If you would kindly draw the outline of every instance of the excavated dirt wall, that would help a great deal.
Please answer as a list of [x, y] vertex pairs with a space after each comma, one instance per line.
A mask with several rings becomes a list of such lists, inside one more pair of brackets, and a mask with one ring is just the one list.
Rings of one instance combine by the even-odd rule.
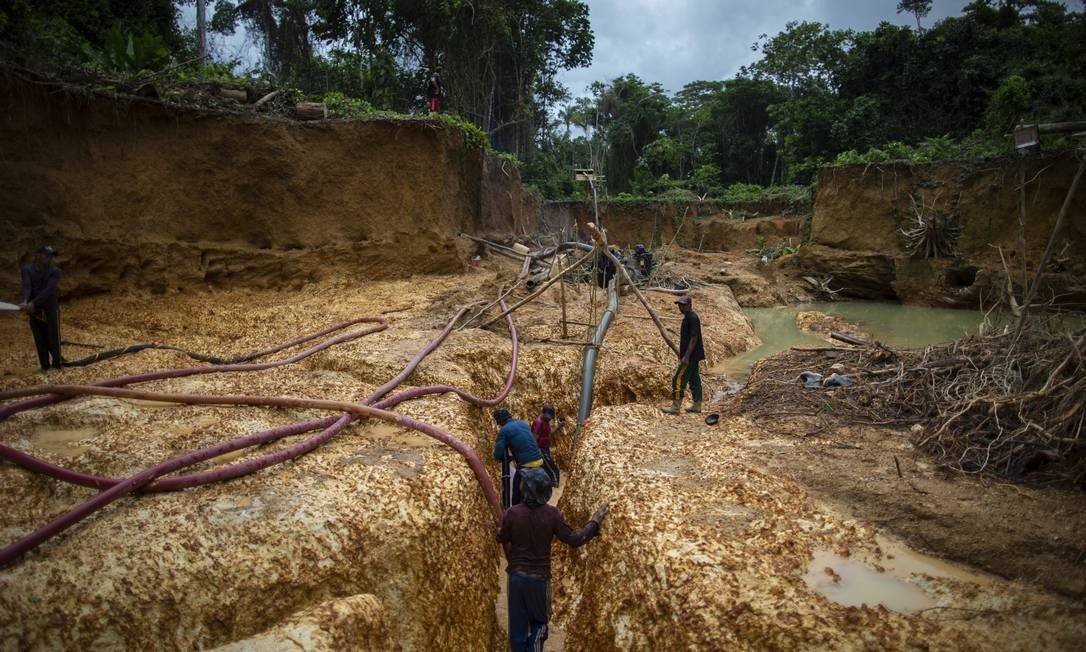
[[[714, 251], [752, 248], [761, 239], [771, 243], [790, 236], [798, 242], [802, 217], [809, 210], [805, 205], [781, 201], [730, 203], [708, 200], [687, 202], [651, 201], [638, 202], [624, 201], [603, 201], [599, 204], [600, 220], [608, 230], [609, 241], [620, 246], [630, 246], [639, 243], [655, 248], [673, 242], [685, 248]], [[585, 239], [590, 237], [583, 225], [596, 220], [592, 201], [549, 201], [543, 203], [540, 230], [544, 232], [566, 232]]]
[[[1026, 184], [1026, 217], [1023, 230], [1026, 246], [1025, 265], [1032, 274], [1047, 241], [1078, 164], [1072, 154], [981, 162], [922, 165], [893, 164], [826, 168], [819, 173], [809, 244], [792, 263], [808, 274], [834, 277], [847, 294], [868, 298], [897, 298], [914, 302], [973, 305], [984, 299], [989, 306], [1000, 292], [1004, 282], [998, 248], [1002, 249], [1011, 269], [1020, 276], [1024, 261], [1016, 260], [1019, 225], [1019, 187], [1023, 173]], [[1054, 293], [1062, 294], [1062, 302], [1086, 307], [1086, 193], [1080, 191], [1072, 202], [1055, 250], [1061, 266], [1045, 280]], [[914, 199], [937, 213], [954, 216], [961, 228], [956, 257], [932, 260], [911, 258], [900, 230], [915, 218]]]
[[[535, 220], [522, 215], [533, 206], [520, 188], [519, 173], [511, 164], [467, 145], [460, 131], [439, 123], [416, 121], [324, 121], [305, 123], [247, 115], [212, 114], [141, 100], [117, 100], [32, 84], [0, 73], [0, 239], [0, 264], [12, 271], [21, 257], [45, 241], [60, 249], [66, 296], [132, 287], [160, 291], [203, 284], [295, 287], [323, 277], [333, 265], [367, 279], [462, 270], [474, 246], [455, 235], [462, 231], [511, 231]], [[2, 291], [12, 295], [18, 274], [4, 274]]]

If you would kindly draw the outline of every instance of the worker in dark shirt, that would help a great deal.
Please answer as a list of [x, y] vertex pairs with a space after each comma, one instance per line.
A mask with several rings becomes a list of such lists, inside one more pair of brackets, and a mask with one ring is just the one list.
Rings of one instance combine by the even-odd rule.
[[60, 277], [60, 271], [54, 264], [55, 250], [49, 246], [44, 246], [36, 252], [33, 264], [22, 267], [22, 300], [20, 308], [29, 314], [29, 321], [42, 371], [58, 370], [62, 368], [62, 360], [60, 350], [58, 288]]
[[[500, 429], [495, 443], [493, 458], [503, 463], [503, 502], [506, 509], [521, 502], [520, 487], [520, 475], [524, 469], [544, 467], [544, 460], [529, 426], [525, 421], [512, 419], [510, 412], [503, 407], [493, 411], [493, 417]], [[511, 476], [508, 466], [515, 461], [516, 471]]]
[[634, 256], [637, 268], [638, 274], [641, 279], [648, 279], [651, 275], [654, 268], [653, 254], [647, 250], [643, 244], [637, 244], [634, 249]]
[[532, 422], [531, 429], [544, 461], [544, 467], [552, 479], [555, 486], [559, 486], [560, 478], [560, 472], [551, 452], [553, 437], [564, 426], [564, 419], [558, 418], [556, 424], [552, 431], [551, 423], [555, 420], [555, 408], [550, 405], [544, 405], [541, 410], [541, 414]]
[[687, 412], [701, 412], [703, 393], [699, 369], [699, 364], [705, 357], [700, 318], [693, 309], [691, 295], [683, 295], [675, 302], [683, 316], [680, 333], [679, 362], [672, 379], [672, 395], [673, 401], [670, 406], [663, 408], [664, 413], [679, 414], [685, 389], [689, 383], [693, 401]]
[[514, 652], [541, 651], [548, 634], [547, 629], [550, 612], [550, 559], [552, 538], [556, 538], [572, 547], [579, 547], [598, 535], [600, 526], [608, 513], [608, 503], [601, 504], [592, 518], [581, 531], [574, 531], [565, 521], [560, 511], [549, 504], [552, 486], [549, 476], [543, 469], [526, 469], [522, 475], [524, 502], [506, 511], [497, 534], [498, 541], [507, 545], [508, 607], [510, 650]]

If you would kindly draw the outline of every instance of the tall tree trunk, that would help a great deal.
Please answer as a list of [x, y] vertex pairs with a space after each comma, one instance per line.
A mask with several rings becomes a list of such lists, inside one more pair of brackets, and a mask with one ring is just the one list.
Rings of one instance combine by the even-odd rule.
[[206, 61], [208, 54], [206, 19], [206, 0], [197, 0], [197, 12], [196, 16], [197, 26], [197, 54], [201, 61]]

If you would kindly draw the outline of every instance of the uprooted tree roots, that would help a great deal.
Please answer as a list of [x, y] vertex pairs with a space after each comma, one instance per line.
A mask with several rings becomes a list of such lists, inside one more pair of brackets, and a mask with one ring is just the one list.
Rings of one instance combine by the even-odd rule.
[[[1014, 347], [1012, 334], [976, 336], [922, 350], [894, 352], [882, 347], [834, 350], [793, 350], [759, 364], [739, 402], [753, 418], [810, 416], [819, 418], [822, 424], [810, 435], [832, 426], [849, 424], [888, 425], [920, 424], [913, 428], [913, 444], [934, 456], [942, 465], [961, 472], [989, 474], [1015, 480], [1086, 488], [1086, 437], [1082, 436], [1086, 413], [1086, 330], [1069, 335], [1024, 334]], [[815, 370], [840, 362], [857, 382], [853, 387], [809, 390], [795, 379], [800, 370]]]

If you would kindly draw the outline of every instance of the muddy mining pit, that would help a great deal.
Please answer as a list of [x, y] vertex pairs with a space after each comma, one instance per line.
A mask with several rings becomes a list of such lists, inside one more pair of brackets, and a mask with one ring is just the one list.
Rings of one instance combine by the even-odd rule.
[[[555, 547], [554, 610], [562, 638], [547, 649], [993, 649], [1081, 649], [1085, 634], [1081, 545], [1076, 536], [1086, 525], [1081, 495], [946, 476], [911, 451], [902, 433], [884, 428], [833, 431], [809, 438], [804, 430], [732, 415], [709, 427], [699, 415], [664, 416], [673, 356], [632, 296], [625, 296], [602, 351], [593, 413], [577, 444], [560, 434], [555, 452], [564, 471], [559, 508], [579, 526], [604, 499], [613, 505], [601, 538], [576, 551]], [[306, 456], [238, 479], [179, 492], [125, 497], [0, 571], [0, 640], [4, 649], [286, 649], [425, 649], [440, 639], [455, 649], [502, 649], [506, 644], [499, 608], [500, 558], [489, 510], [463, 458], [415, 431], [382, 423], [358, 423]], [[384, 315], [388, 329], [329, 349], [296, 364], [261, 372], [215, 374], [147, 383], [151, 389], [222, 394], [239, 393], [356, 400], [394, 375], [467, 302], [490, 299], [517, 274], [513, 261], [490, 260], [463, 274], [390, 281], [327, 278], [296, 293], [241, 288], [160, 295], [132, 294], [78, 298], [65, 304], [64, 340], [110, 346], [151, 338], [193, 350], [232, 356], [360, 315]], [[82, 471], [122, 478], [181, 451], [324, 413], [301, 409], [198, 407], [104, 398], [82, 398], [14, 416], [0, 423], [0, 442]], [[546, 401], [571, 418], [577, 411], [581, 348], [553, 342], [586, 338], [585, 325], [560, 330], [561, 298], [557, 287], [514, 314], [522, 346], [516, 381], [506, 403], [517, 416], [531, 418]], [[495, 394], [507, 373], [511, 341], [502, 323], [455, 332], [405, 383], [404, 388], [447, 382], [484, 397]], [[6, 544], [95, 493], [2, 464], [0, 542]], [[755, 329], [726, 285], [695, 289], [713, 367], [760, 345]], [[445, 427], [488, 459], [494, 434], [488, 411], [447, 395], [404, 403], [398, 411]], [[139, 371], [191, 365], [178, 352], [146, 351], [50, 375], [49, 382], [78, 383]], [[1, 321], [3, 389], [38, 384], [30, 339], [21, 318]], [[568, 313], [591, 322], [591, 289], [570, 285], [565, 292]], [[232, 453], [199, 466], [213, 469], [297, 442], [297, 436], [252, 452]], [[672, 296], [649, 293], [668, 330], [678, 331]], [[718, 393], [731, 379], [708, 373], [706, 394]], [[894, 471], [893, 456], [903, 462], [904, 481]]]

